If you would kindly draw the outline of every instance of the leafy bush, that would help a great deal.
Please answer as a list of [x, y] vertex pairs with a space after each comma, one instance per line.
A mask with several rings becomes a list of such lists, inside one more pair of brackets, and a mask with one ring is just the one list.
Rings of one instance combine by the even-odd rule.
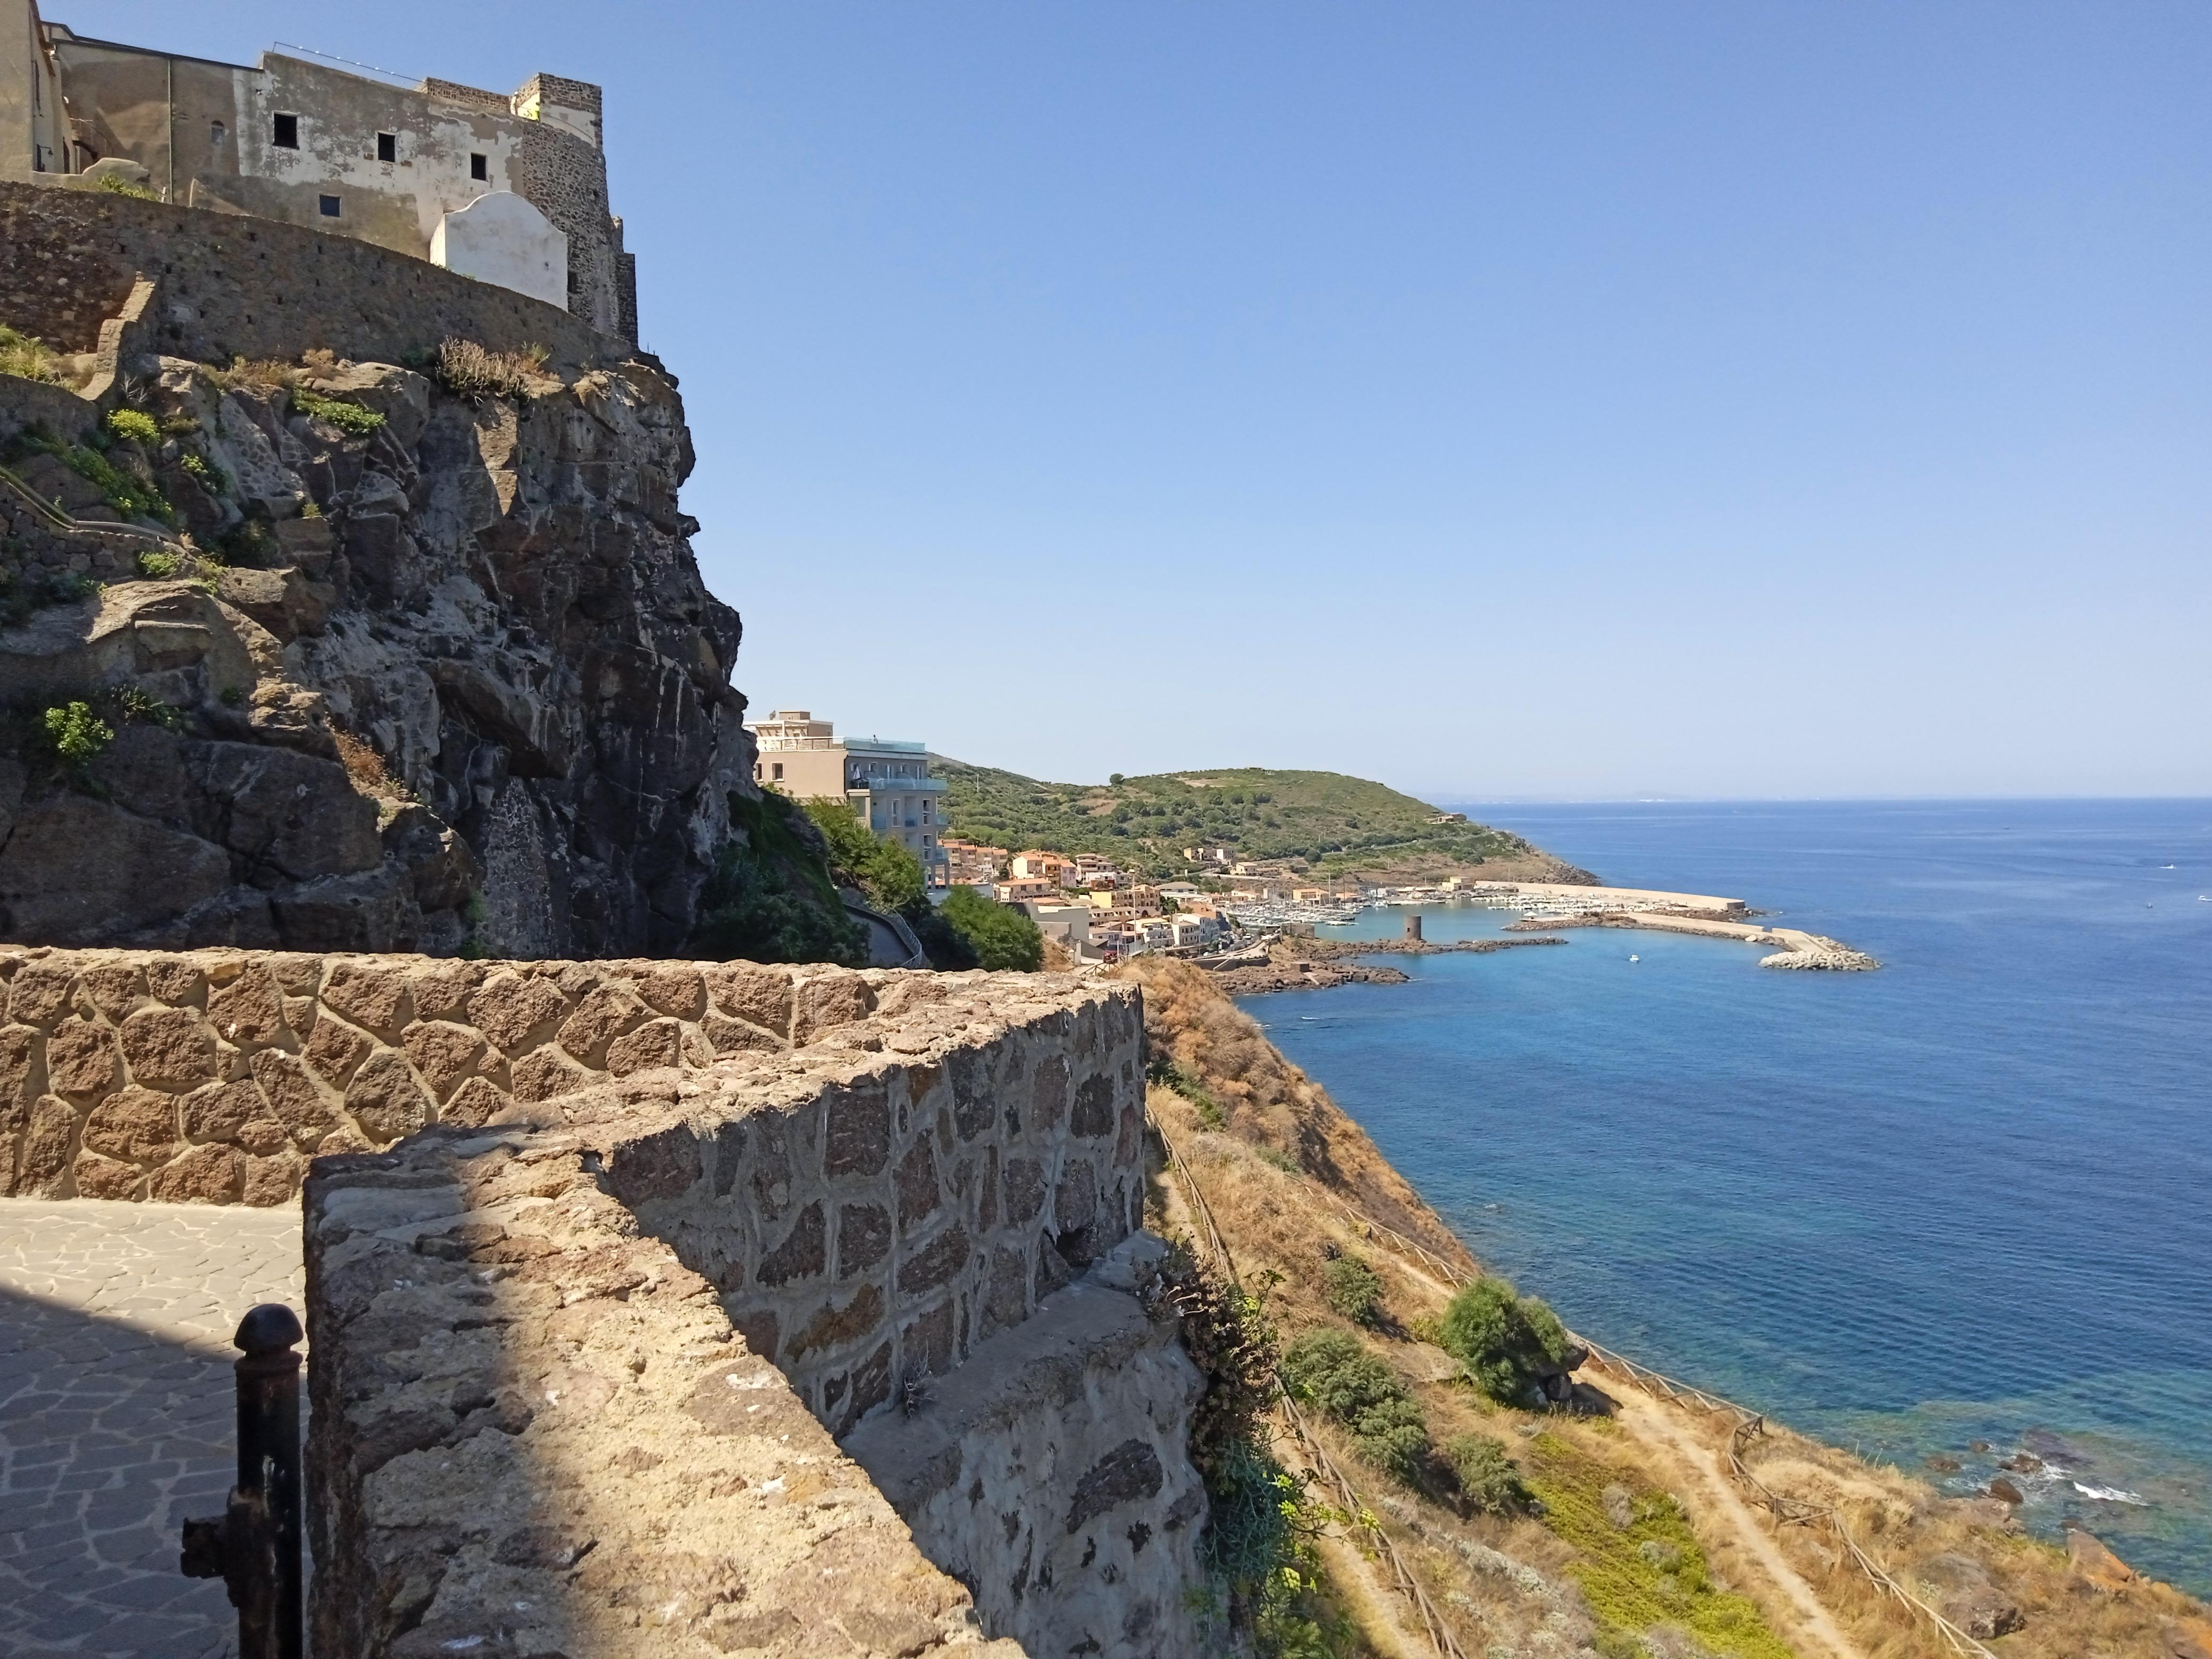
[[1439, 1326], [1440, 1345], [1462, 1364], [1468, 1376], [1486, 1396], [1503, 1404], [1525, 1402], [1544, 1370], [1563, 1365], [1571, 1346], [1563, 1326], [1547, 1304], [1536, 1298], [1521, 1298], [1505, 1280], [1486, 1277], [1462, 1289], [1449, 1304]]
[[0, 324], [0, 373], [36, 381], [58, 383], [63, 378], [42, 340]]
[[866, 932], [848, 916], [830, 878], [822, 852], [805, 829], [808, 820], [788, 799], [773, 793], [758, 799], [733, 792], [727, 799], [733, 826], [743, 834], [721, 848], [714, 871], [702, 889], [688, 949], [694, 957], [767, 962], [831, 962], [858, 966], [866, 961]]
[[926, 876], [919, 860], [902, 844], [874, 834], [841, 799], [809, 799], [799, 804], [828, 845], [833, 872], [843, 872], [877, 908], [902, 912], [925, 897]]
[[160, 429], [151, 416], [136, 409], [118, 408], [108, 413], [105, 423], [107, 430], [114, 437], [150, 446], [157, 445], [161, 440]]
[[137, 553], [136, 562], [142, 575], [150, 579], [166, 579], [176, 575], [182, 563], [178, 555], [163, 550], [149, 550]]
[[1323, 1290], [1326, 1301], [1334, 1311], [1358, 1324], [1372, 1327], [1381, 1321], [1382, 1282], [1370, 1265], [1357, 1255], [1345, 1255], [1328, 1261], [1323, 1270]]
[[46, 738], [59, 759], [66, 765], [76, 769], [88, 764], [113, 740], [114, 732], [86, 702], [75, 701], [64, 706], [50, 708], [44, 712], [42, 723]]
[[148, 185], [130, 180], [118, 173], [112, 173], [99, 176], [93, 187], [103, 191], [134, 199], [156, 201], [161, 199], [159, 194]]
[[969, 886], [955, 887], [938, 908], [942, 918], [974, 951], [979, 965], [984, 969], [1037, 971], [1042, 964], [1042, 936], [1035, 921], [1021, 911], [987, 899]]
[[1408, 1486], [1417, 1484], [1431, 1449], [1423, 1414], [1406, 1384], [1387, 1361], [1366, 1350], [1356, 1339], [1341, 1331], [1316, 1330], [1298, 1340], [1285, 1355], [1281, 1372], [1292, 1394], [1349, 1429], [1358, 1454], [1393, 1479]]
[[354, 436], [366, 436], [386, 425], [386, 416], [354, 401], [324, 397], [295, 386], [291, 393], [293, 408]]
[[1453, 1471], [1462, 1492], [1472, 1507], [1485, 1513], [1502, 1514], [1516, 1512], [1525, 1508], [1531, 1497], [1516, 1466], [1507, 1455], [1504, 1444], [1492, 1437], [1472, 1432], [1455, 1437], [1443, 1447], [1445, 1459]]

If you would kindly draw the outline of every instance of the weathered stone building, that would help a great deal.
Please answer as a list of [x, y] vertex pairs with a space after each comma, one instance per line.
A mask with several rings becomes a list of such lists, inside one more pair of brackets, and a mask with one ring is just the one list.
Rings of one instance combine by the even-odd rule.
[[600, 334], [636, 340], [635, 266], [609, 206], [599, 87], [541, 73], [509, 94], [431, 79], [404, 87], [276, 51], [248, 67], [80, 36], [64, 24], [41, 20], [33, 0], [0, 0], [0, 179], [62, 184], [114, 174], [171, 203], [288, 222], [364, 240], [560, 305]]

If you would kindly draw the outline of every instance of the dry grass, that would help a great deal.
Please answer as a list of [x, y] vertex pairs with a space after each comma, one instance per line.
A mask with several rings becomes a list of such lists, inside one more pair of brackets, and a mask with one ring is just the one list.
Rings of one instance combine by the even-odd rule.
[[52, 356], [40, 338], [23, 333], [5, 325], [0, 325], [0, 373], [24, 379], [53, 384], [62, 383], [64, 378]]
[[530, 344], [519, 352], [496, 352], [471, 341], [450, 337], [441, 343], [435, 355], [433, 371], [439, 382], [452, 394], [477, 402], [493, 398], [518, 398], [529, 395], [538, 383], [545, 380], [551, 352], [545, 345]]
[[385, 803], [412, 802], [413, 794], [407, 786], [392, 773], [385, 758], [375, 748], [334, 727], [331, 732], [340, 760], [357, 793]]
[[[1592, 1467], [1613, 1466], [1678, 1497], [1716, 1584], [1742, 1594], [1800, 1655], [1826, 1653], [1787, 1585], [1759, 1559], [1765, 1534], [1844, 1639], [1867, 1659], [1956, 1659], [1925, 1621], [1881, 1593], [1820, 1528], [1735, 1518], [1707, 1484], [1725, 1480], [1731, 1420], [1664, 1406], [1664, 1438], [1607, 1417], [1543, 1417], [1492, 1406], [1453, 1379], [1453, 1363], [1413, 1334], [1448, 1301], [1451, 1286], [1378, 1237], [1367, 1237], [1322, 1194], [1336, 1195], [1471, 1271], [1466, 1250], [1321, 1088], [1285, 1059], [1200, 970], [1183, 963], [1142, 957], [1117, 972], [1144, 985], [1148, 1041], [1224, 1109], [1221, 1127], [1208, 1131], [1190, 1099], [1164, 1086], [1150, 1089], [1147, 1103], [1196, 1178], [1249, 1286], [1262, 1287], [1285, 1342], [1315, 1326], [1355, 1330], [1326, 1305], [1322, 1272], [1332, 1249], [1358, 1251], [1383, 1279], [1383, 1319], [1378, 1330], [1354, 1332], [1413, 1383], [1437, 1444], [1468, 1430], [1497, 1437], [1527, 1466], [1529, 1431], [1539, 1429]], [[1750, 1444], [1748, 1463], [1777, 1493], [1837, 1506], [1862, 1547], [1910, 1585], [1934, 1557], [1959, 1553], [1977, 1561], [2026, 1616], [2026, 1627], [1992, 1644], [2002, 1659], [2166, 1659], [2206, 1609], [2179, 1591], [2146, 1582], [2097, 1589], [2057, 1550], [2009, 1530], [1988, 1507], [1945, 1498], [1914, 1479], [1772, 1426]], [[1370, 1502], [1469, 1650], [1573, 1651], [1590, 1639], [1594, 1621], [1571, 1575], [1581, 1552], [1536, 1520], [1466, 1515], [1367, 1473], [1358, 1475]], [[1346, 1437], [1324, 1423], [1315, 1428], [1346, 1469], [1360, 1468]], [[1170, 1196], [1157, 1218], [1175, 1229], [1181, 1206]], [[1685, 1457], [1681, 1444], [1699, 1448], [1710, 1477]], [[1387, 1630], [1369, 1632], [1380, 1649], [1394, 1645]], [[2197, 1638], [2212, 1654], [2212, 1623]]]

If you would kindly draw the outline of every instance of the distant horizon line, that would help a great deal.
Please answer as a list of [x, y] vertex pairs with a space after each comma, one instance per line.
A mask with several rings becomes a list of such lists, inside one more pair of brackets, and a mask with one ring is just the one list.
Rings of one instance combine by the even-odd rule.
[[1879, 805], [2026, 805], [2062, 803], [2202, 802], [2212, 805], [2212, 793], [2170, 793], [1905, 794], [1703, 795], [1680, 794], [1598, 794], [1582, 796], [1521, 794], [1490, 796], [1419, 793], [1414, 798], [1454, 806], [1705, 805], [1723, 805], [1838, 804]]

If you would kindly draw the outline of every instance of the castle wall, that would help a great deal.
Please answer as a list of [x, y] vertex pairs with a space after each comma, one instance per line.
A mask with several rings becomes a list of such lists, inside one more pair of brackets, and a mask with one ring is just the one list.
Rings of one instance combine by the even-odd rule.
[[[277, 52], [264, 54], [258, 67], [231, 64], [80, 37], [58, 27], [51, 31], [73, 113], [78, 157], [125, 157], [149, 169], [148, 185], [166, 202], [250, 216], [361, 240], [427, 262], [441, 218], [494, 191], [520, 193], [546, 214], [568, 240], [566, 288], [552, 300], [599, 333], [619, 332], [624, 313], [619, 235], [609, 212], [605, 158], [598, 144], [598, 88], [539, 76], [512, 99], [440, 82], [400, 87]], [[274, 123], [282, 115], [295, 124], [296, 145], [276, 143]], [[394, 141], [392, 159], [380, 155], [380, 134]]]
[[288, 224], [111, 195], [0, 181], [0, 241], [10, 256], [0, 263], [0, 319], [64, 353], [94, 350], [102, 323], [122, 309], [140, 272], [161, 280], [156, 348], [165, 355], [223, 364], [236, 357], [295, 361], [307, 349], [327, 349], [353, 361], [398, 362], [453, 336], [509, 352], [538, 343], [551, 348], [556, 368], [569, 369], [626, 358], [628, 345], [558, 308], [373, 244]]

